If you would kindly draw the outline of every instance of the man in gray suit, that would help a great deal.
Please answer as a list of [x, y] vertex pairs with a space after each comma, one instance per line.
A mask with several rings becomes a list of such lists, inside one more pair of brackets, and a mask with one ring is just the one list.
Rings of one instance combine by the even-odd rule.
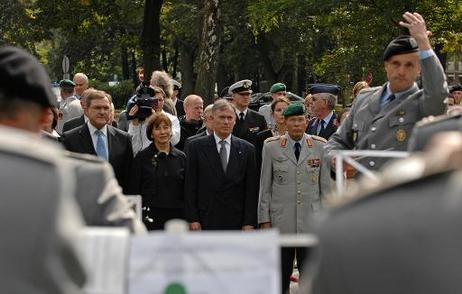
[[[263, 149], [258, 214], [258, 220], [260, 227], [265, 228], [275, 227], [283, 234], [308, 233], [312, 228], [312, 218], [322, 207], [322, 199], [328, 193], [330, 186], [330, 165], [324, 158], [324, 149], [325, 139], [317, 136], [311, 136], [305, 133], [307, 122], [304, 115], [305, 111], [304, 105], [299, 103], [288, 106], [284, 111], [285, 122], [287, 127], [287, 134], [281, 137], [273, 137], [266, 140]], [[282, 253], [281, 274], [283, 294], [289, 289], [289, 280], [293, 270], [293, 262], [296, 255], [300, 273], [303, 274], [303, 267], [306, 251], [302, 248], [283, 248]]]
[[[428, 38], [426, 25], [422, 15], [407, 12], [403, 15], [404, 21], [399, 22], [401, 26], [408, 28], [411, 36], [402, 36], [395, 39], [389, 44], [384, 53], [384, 64], [388, 79], [387, 83], [381, 87], [370, 88], [362, 91], [355, 100], [349, 116], [342, 124], [335, 134], [331, 137], [326, 145], [326, 149], [331, 156], [337, 150], [363, 149], [368, 150], [392, 150], [399, 151], [406, 150], [410, 134], [415, 123], [424, 117], [431, 115], [439, 115], [445, 113], [445, 105], [442, 101], [449, 95], [444, 71], [437, 57], [431, 48], [430, 42]], [[386, 159], [369, 157], [359, 161], [372, 169], [378, 169], [385, 163]], [[424, 89], [419, 89], [415, 81], [421, 72]]]
[[45, 71], [35, 58], [20, 49], [4, 46], [0, 51], [0, 180], [2, 203], [0, 207], [2, 240], [0, 244], [0, 281], [2, 293], [79, 293], [85, 279], [83, 268], [79, 261], [75, 246], [77, 236], [82, 226], [81, 216], [72, 194], [75, 182], [73, 174], [64, 163], [58, 161], [54, 154], [59, 149], [39, 137], [41, 124], [48, 116], [48, 108], [56, 103], [56, 98], [50, 88], [50, 83]]

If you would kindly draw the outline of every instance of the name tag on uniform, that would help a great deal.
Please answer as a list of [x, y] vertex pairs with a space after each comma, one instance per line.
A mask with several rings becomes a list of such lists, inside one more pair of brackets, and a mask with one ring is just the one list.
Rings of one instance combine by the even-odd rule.
[[254, 128], [249, 128], [249, 131], [252, 133], [258, 132], [260, 129], [260, 127], [252, 127]]
[[321, 159], [320, 159], [314, 158], [316, 159], [308, 159], [307, 162], [309, 166], [314, 168], [315, 167], [320, 167], [321, 163]]

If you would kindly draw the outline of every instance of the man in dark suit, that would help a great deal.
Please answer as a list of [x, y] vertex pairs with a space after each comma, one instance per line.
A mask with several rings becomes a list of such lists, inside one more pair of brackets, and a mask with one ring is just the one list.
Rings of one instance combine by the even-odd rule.
[[229, 91], [232, 95], [233, 103], [236, 109], [236, 123], [233, 130], [233, 135], [249, 142], [255, 146], [257, 135], [259, 132], [267, 129], [267, 125], [264, 116], [248, 108], [250, 101], [251, 89], [252, 81], [248, 80], [241, 80], [230, 86]]
[[64, 134], [63, 143], [66, 149], [74, 152], [92, 154], [109, 161], [113, 168], [117, 179], [124, 191], [126, 190], [130, 166], [133, 159], [133, 154], [130, 136], [126, 133], [108, 124], [110, 108], [110, 102], [108, 97], [105, 92], [96, 90], [89, 90], [86, 100], [86, 107], [85, 112], [88, 118], [88, 123], [85, 124]]
[[197, 139], [190, 142], [188, 148], [185, 182], [185, 205], [186, 217], [190, 224], [190, 230], [250, 230], [255, 228], [257, 220], [257, 203], [258, 199], [257, 190], [255, 154], [255, 148], [247, 142], [236, 137], [231, 134], [235, 121], [235, 112], [233, 106], [225, 100], [218, 100], [211, 109], [214, 123], [214, 134]]
[[315, 84], [310, 86], [310, 92], [312, 95], [312, 110], [314, 117], [310, 121], [307, 128], [307, 134], [316, 135], [325, 138], [327, 141], [330, 137], [337, 129], [336, 115], [334, 111], [339, 91], [339, 87], [335, 85], [325, 84]]
[[64, 133], [85, 124], [85, 114], [82, 114], [81, 116], [74, 118], [64, 123], [63, 128], [63, 133]]

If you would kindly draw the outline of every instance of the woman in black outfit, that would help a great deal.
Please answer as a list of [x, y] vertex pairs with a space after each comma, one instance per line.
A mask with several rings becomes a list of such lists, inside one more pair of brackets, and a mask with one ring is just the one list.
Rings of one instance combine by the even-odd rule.
[[143, 208], [143, 220], [148, 230], [162, 230], [165, 224], [168, 220], [176, 218], [184, 219], [184, 171], [186, 160], [185, 154], [171, 145], [172, 127], [171, 121], [168, 116], [162, 113], [155, 113], [148, 120], [146, 131], [147, 136], [152, 142], [149, 146], [138, 153], [134, 160], [130, 192], [134, 194], [139, 194], [142, 196]]

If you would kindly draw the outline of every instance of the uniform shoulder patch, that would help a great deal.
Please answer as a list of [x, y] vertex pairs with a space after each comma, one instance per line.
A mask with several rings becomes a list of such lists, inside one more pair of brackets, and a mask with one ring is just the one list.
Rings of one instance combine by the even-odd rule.
[[424, 127], [428, 126], [445, 121], [446, 121], [454, 119], [460, 119], [462, 116], [462, 114], [457, 114], [453, 115], [448, 115], [430, 116], [426, 117], [416, 123], [416, 127]]
[[265, 143], [279, 140], [280, 138], [280, 136], [272, 136], [274, 137], [270, 137], [266, 139], [265, 139], [264, 143], [265, 141]]
[[323, 144], [327, 143], [327, 140], [324, 138], [319, 136], [313, 135], [311, 135], [312, 139], [320, 142], [325, 143]]

